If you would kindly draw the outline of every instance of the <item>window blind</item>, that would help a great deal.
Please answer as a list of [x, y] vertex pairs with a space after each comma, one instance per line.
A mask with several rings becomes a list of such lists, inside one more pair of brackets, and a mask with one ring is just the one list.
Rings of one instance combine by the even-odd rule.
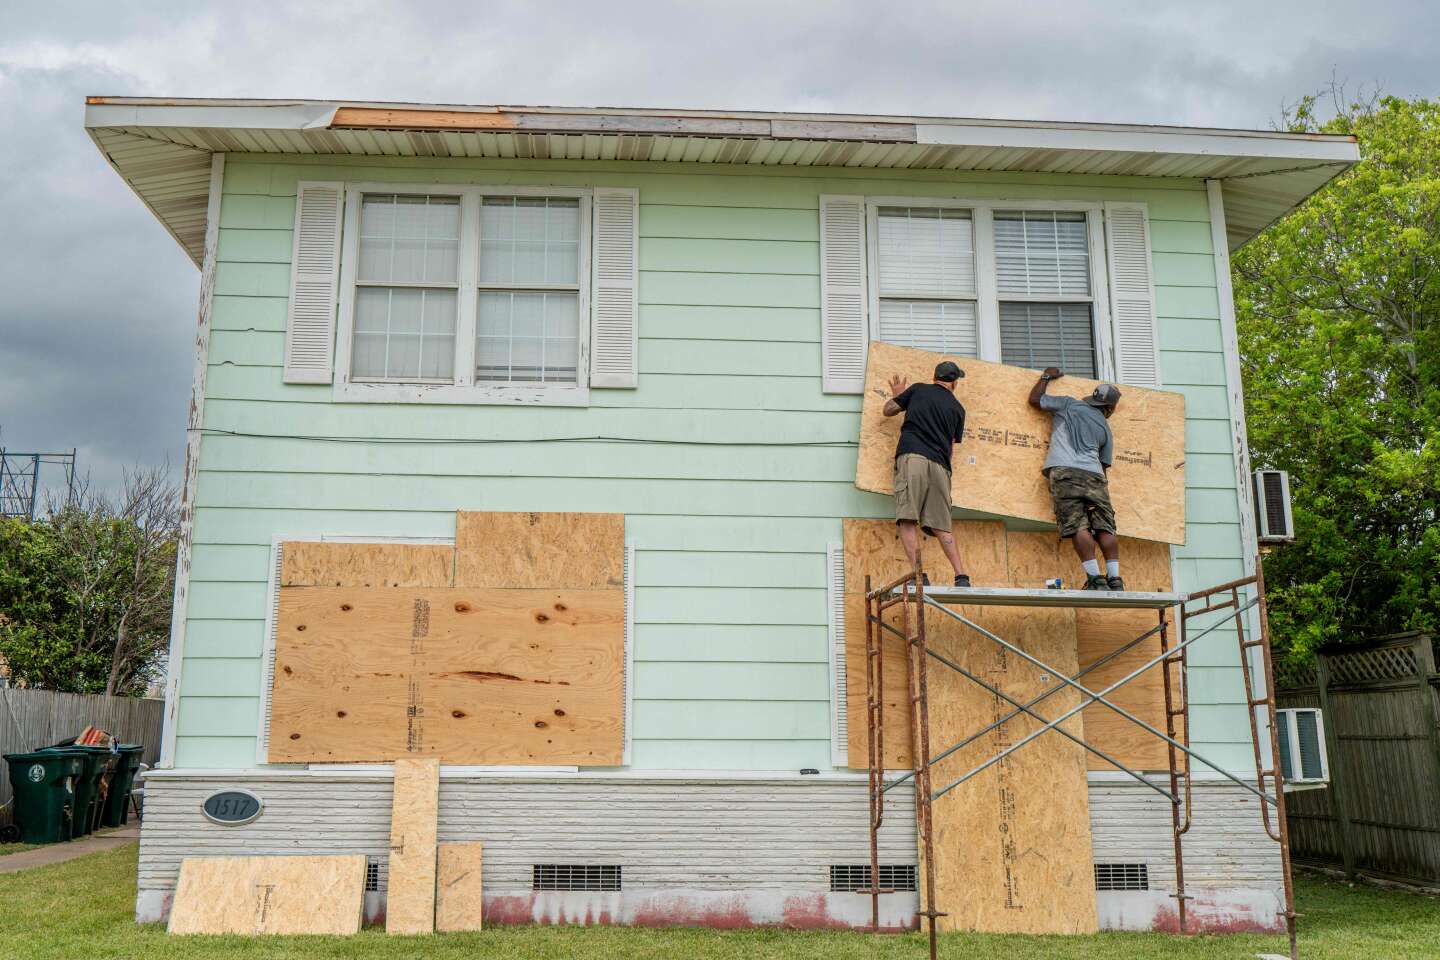
[[1091, 294], [1088, 230], [1085, 214], [1078, 212], [1021, 211], [999, 211], [994, 216], [994, 229], [997, 288], [1002, 299], [1011, 296], [1067, 298], [1074, 297], [1088, 298]]
[[1097, 376], [1095, 343], [1091, 307], [1088, 303], [1001, 302], [1000, 309], [1001, 358], [1003, 363], [1035, 369], [1056, 366], [1068, 374], [1092, 379]]
[[878, 314], [875, 328], [880, 340], [932, 351], [974, 357], [978, 351], [976, 262], [973, 223], [969, 211], [946, 208], [881, 207], [877, 215], [877, 246]]

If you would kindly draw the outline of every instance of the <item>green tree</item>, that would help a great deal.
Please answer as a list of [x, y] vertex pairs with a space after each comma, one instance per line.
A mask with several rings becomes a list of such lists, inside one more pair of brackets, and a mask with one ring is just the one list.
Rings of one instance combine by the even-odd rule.
[[117, 500], [88, 495], [34, 523], [15, 519], [0, 521], [0, 656], [12, 681], [31, 686], [76, 693], [142, 694], [149, 685], [167, 646], [173, 595], [177, 525], [174, 490], [159, 471], [131, 474]]
[[1273, 552], [1265, 561], [1275, 647], [1292, 660], [1304, 660], [1320, 645], [1440, 625], [1440, 278], [1440, 102], [1389, 97], [1355, 104], [1336, 94], [1334, 118], [1319, 123], [1317, 97], [1304, 98], [1286, 119], [1293, 131], [1353, 134], [1359, 141], [1362, 161], [1242, 250], [1234, 259], [1237, 310], [1253, 465], [1290, 471], [1298, 542]]

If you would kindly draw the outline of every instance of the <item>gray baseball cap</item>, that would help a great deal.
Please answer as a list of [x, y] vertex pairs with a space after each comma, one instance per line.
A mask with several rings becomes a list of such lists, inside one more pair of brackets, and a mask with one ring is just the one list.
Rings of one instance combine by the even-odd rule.
[[1120, 390], [1112, 384], [1102, 382], [1089, 397], [1084, 398], [1084, 402], [1094, 407], [1101, 408], [1113, 407], [1117, 405], [1122, 396]]

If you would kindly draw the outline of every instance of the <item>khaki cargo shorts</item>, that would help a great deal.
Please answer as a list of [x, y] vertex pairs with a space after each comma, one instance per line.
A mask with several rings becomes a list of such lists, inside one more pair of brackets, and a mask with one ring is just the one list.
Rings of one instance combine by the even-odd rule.
[[928, 533], [951, 531], [951, 474], [940, 465], [919, 454], [907, 453], [896, 459], [894, 486], [895, 515], [897, 521], [914, 521]]
[[1057, 522], [1061, 537], [1070, 537], [1084, 528], [1094, 532], [1116, 533], [1114, 510], [1109, 495], [1107, 478], [1089, 471], [1066, 467], [1055, 467], [1050, 470], [1048, 477]]

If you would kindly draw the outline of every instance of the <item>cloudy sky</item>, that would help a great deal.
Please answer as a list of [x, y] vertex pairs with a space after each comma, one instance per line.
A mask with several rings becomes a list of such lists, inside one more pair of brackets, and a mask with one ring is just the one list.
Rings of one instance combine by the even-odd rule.
[[180, 464], [199, 271], [107, 166], [81, 129], [85, 94], [317, 98], [493, 104], [609, 105], [860, 112], [1269, 127], [1284, 104], [1336, 77], [1406, 96], [1440, 95], [1440, 5], [1422, 0], [1211, 2], [1068, 0], [881, 0], [725, 0], [721, 2], [357, 2], [63, 2], [59, 0], [0, 0], [0, 445], [22, 450], [79, 448], [80, 466], [102, 488], [116, 483], [126, 465]]

